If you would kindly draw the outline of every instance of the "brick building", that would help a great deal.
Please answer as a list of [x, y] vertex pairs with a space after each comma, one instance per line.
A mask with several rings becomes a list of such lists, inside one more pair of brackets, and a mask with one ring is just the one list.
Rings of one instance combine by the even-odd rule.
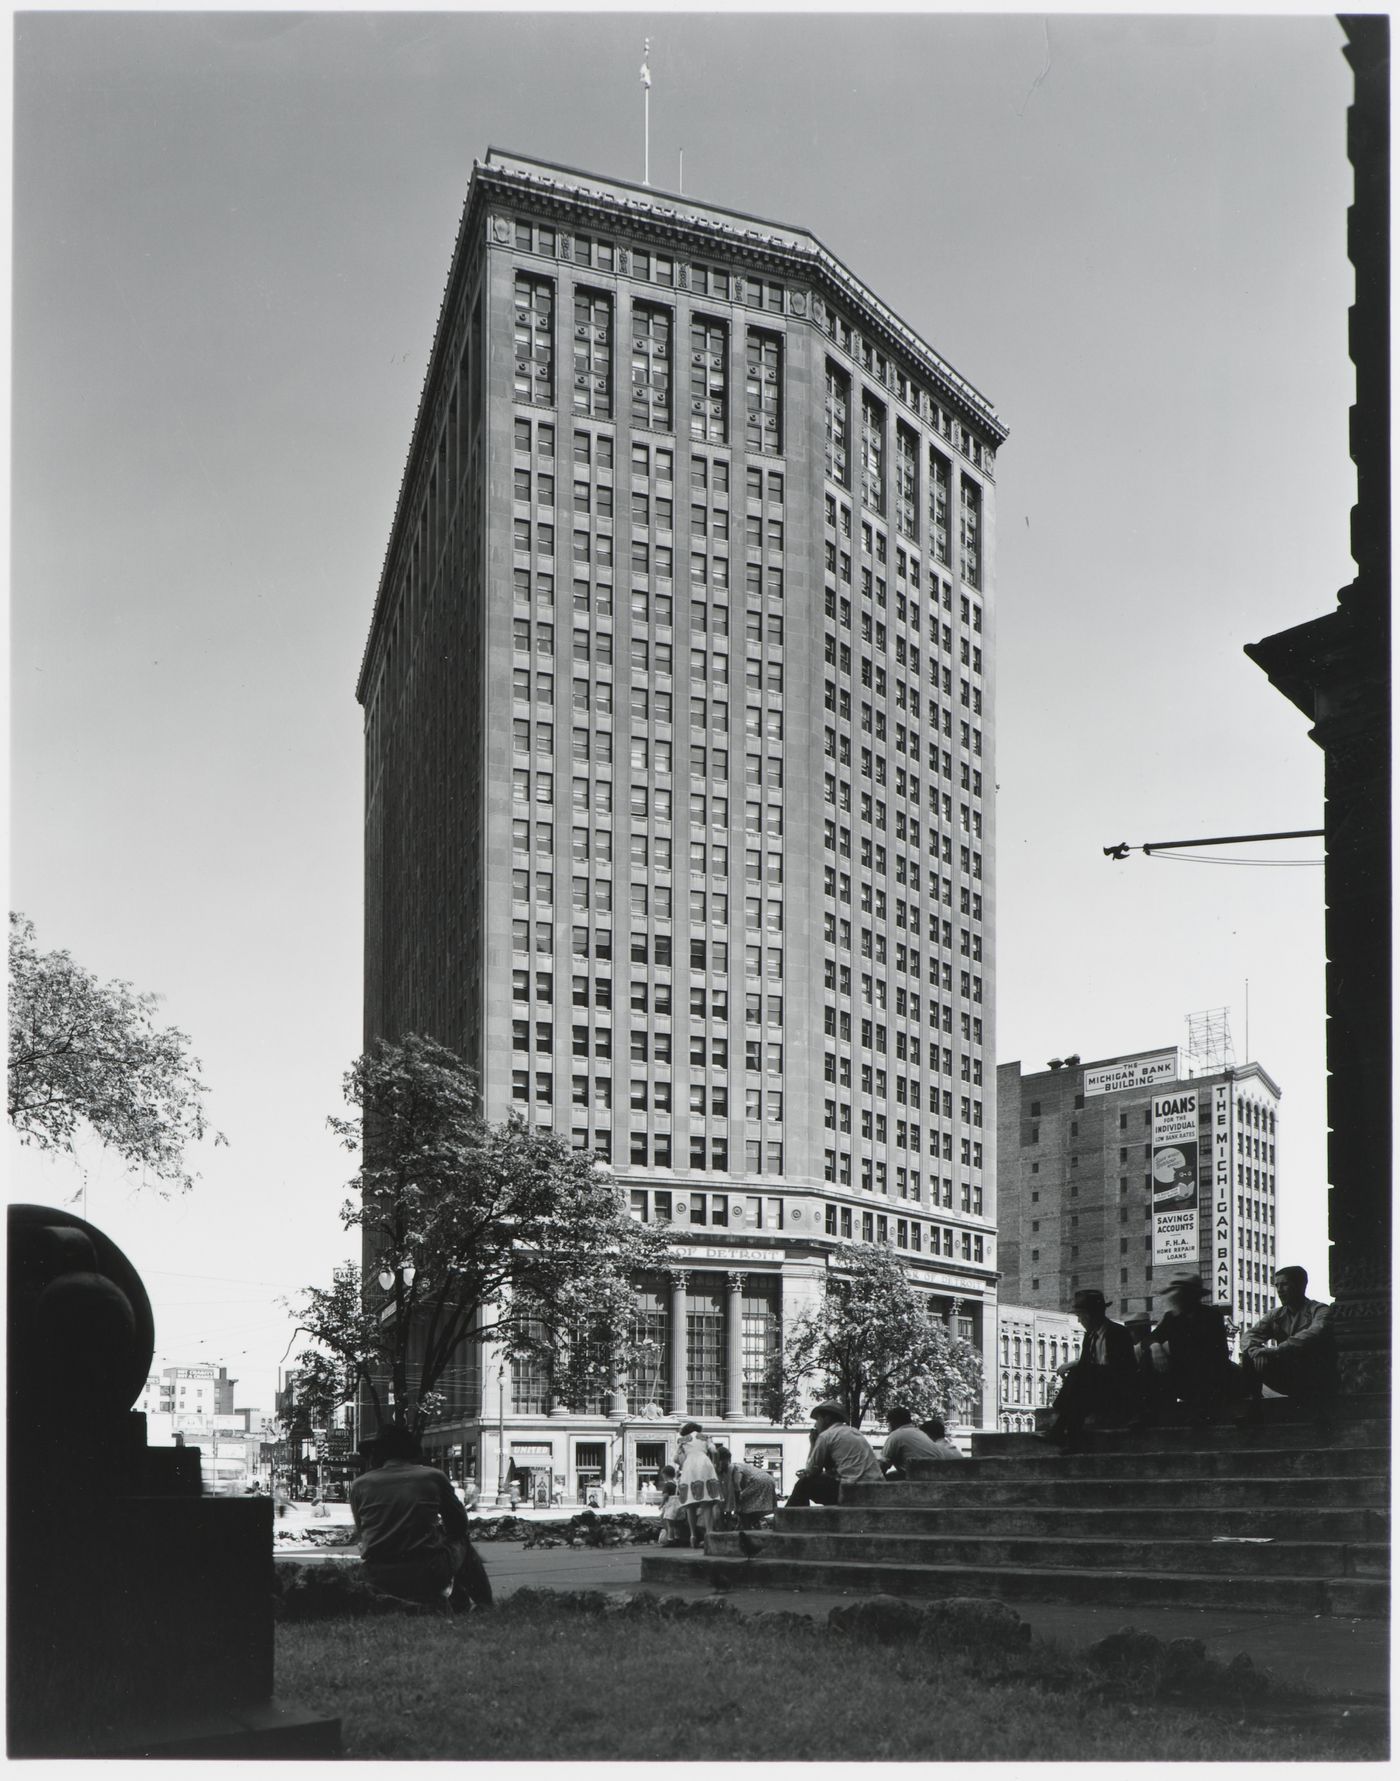
[[562, 1410], [543, 1375], [470, 1351], [449, 1381], [453, 1415], [435, 1437], [450, 1465], [576, 1497], [591, 1487], [634, 1496], [684, 1412], [727, 1424], [735, 1449], [795, 1463], [806, 1443], [765, 1423], [756, 1400], [766, 1354], [849, 1238], [893, 1243], [939, 1314], [984, 1348], [990, 1414], [996, 1280], [993, 1093], [993, 515], [1000, 423], [984, 398], [806, 231], [495, 151], [473, 169], [356, 693], [366, 713], [365, 1039], [423, 1031], [460, 1051], [481, 1075], [488, 1118], [516, 1109], [611, 1163], [637, 1218], [671, 1225], [678, 1271], [637, 1285], [651, 1371], [591, 1418]]
[[[1252, 1323], [1275, 1303], [1270, 1284], [1275, 1265], [1279, 1088], [1257, 1062], [1185, 1076], [1175, 1047], [1023, 1074], [1019, 1061], [998, 1067], [998, 1205], [1002, 1300], [1017, 1305], [1066, 1310], [1076, 1289], [1096, 1287], [1105, 1292], [1112, 1316], [1163, 1312], [1162, 1285], [1186, 1261], [1198, 1268], [1213, 1300], [1239, 1324]], [[1154, 1268], [1153, 1099], [1172, 1099], [1180, 1089], [1194, 1093], [1200, 1181], [1199, 1207], [1192, 1254], [1180, 1263]], [[1159, 1211], [1163, 1196], [1160, 1182], [1154, 1196]]]

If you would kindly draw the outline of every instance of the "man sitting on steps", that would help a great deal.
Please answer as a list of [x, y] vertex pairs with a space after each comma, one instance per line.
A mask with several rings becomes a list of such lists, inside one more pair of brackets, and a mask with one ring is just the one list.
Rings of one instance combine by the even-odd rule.
[[944, 1457], [939, 1444], [923, 1429], [913, 1423], [912, 1415], [907, 1408], [898, 1407], [890, 1409], [887, 1420], [889, 1430], [880, 1455], [880, 1464], [886, 1476], [895, 1479], [909, 1478], [909, 1461], [916, 1459], [938, 1460]]
[[1307, 1271], [1298, 1265], [1279, 1268], [1274, 1275], [1274, 1288], [1281, 1303], [1249, 1329], [1243, 1340], [1242, 1367], [1250, 1394], [1258, 1400], [1265, 1386], [1282, 1396], [1305, 1400], [1324, 1414], [1337, 1390], [1335, 1342], [1330, 1324], [1330, 1306], [1306, 1297]]
[[839, 1501], [841, 1483], [882, 1481], [883, 1475], [870, 1443], [847, 1423], [844, 1407], [832, 1401], [816, 1404], [812, 1412], [815, 1434], [806, 1465], [801, 1471], [786, 1505], [789, 1509], [813, 1504], [834, 1504]]
[[1085, 1332], [1079, 1359], [1056, 1369], [1064, 1380], [1045, 1429], [1038, 1432], [1038, 1439], [1067, 1447], [1076, 1444], [1090, 1415], [1107, 1422], [1124, 1422], [1135, 1408], [1137, 1378], [1134, 1345], [1124, 1326], [1107, 1318], [1105, 1296], [1096, 1289], [1083, 1289], [1074, 1293], [1071, 1306]]

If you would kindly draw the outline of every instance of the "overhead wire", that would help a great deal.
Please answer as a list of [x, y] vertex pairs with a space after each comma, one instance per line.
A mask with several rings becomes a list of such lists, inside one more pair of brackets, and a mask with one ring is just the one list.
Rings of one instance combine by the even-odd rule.
[[1145, 858], [1152, 860], [1165, 860], [1182, 863], [1236, 867], [1321, 867], [1326, 863], [1321, 859], [1265, 860], [1181, 853], [1153, 848], [1145, 851]]

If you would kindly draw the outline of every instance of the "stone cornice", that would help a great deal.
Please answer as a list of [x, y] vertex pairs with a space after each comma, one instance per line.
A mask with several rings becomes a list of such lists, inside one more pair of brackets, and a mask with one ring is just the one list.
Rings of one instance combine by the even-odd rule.
[[534, 209], [554, 202], [562, 213], [592, 212], [615, 227], [644, 226], [648, 232], [713, 250], [717, 242], [737, 258], [751, 257], [774, 265], [801, 266], [826, 283], [830, 295], [850, 306], [856, 319], [879, 332], [885, 344], [906, 355], [918, 372], [938, 388], [941, 395], [1000, 444], [1009, 434], [986, 398], [883, 302], [810, 232], [687, 199], [489, 149], [487, 159], [475, 167], [472, 186], [529, 199]]
[[420, 393], [356, 686], [357, 702], [368, 704], [370, 671], [381, 627], [388, 613], [387, 582], [411, 517], [418, 477], [426, 471], [428, 401], [438, 386], [456, 336], [451, 325], [470, 262], [470, 244], [483, 238], [483, 214], [492, 199], [505, 199], [545, 215], [589, 216], [616, 228], [644, 228], [649, 234], [713, 254], [721, 246], [726, 254], [776, 269], [804, 273], [886, 348], [907, 359], [914, 370], [948, 406], [999, 446], [1009, 434], [985, 397], [944, 360], [809, 232], [685, 198], [488, 148], [486, 160], [474, 163]]

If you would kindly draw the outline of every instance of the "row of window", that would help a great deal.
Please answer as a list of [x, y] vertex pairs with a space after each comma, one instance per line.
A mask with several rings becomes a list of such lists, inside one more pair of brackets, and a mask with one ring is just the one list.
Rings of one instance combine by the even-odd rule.
[[[860, 1091], [863, 1096], [880, 1101], [889, 1100], [889, 1073], [871, 1062], [864, 1062], [859, 1067]], [[850, 1057], [825, 1053], [823, 1080], [849, 1090], [854, 1085]], [[897, 1072], [894, 1076], [895, 1104], [918, 1108], [920, 1092], [918, 1080]], [[824, 1123], [828, 1129], [850, 1132], [850, 1108], [846, 1103], [829, 1100], [824, 1103]], [[953, 1119], [951, 1091], [940, 1091], [935, 1084], [930, 1083], [928, 1093], [928, 1112], [935, 1120], [940, 1114], [939, 1096], [941, 1092], [944, 1118]], [[956, 1056], [961, 1081], [972, 1080], [970, 1066], [974, 1066], [980, 1082], [981, 1061], [959, 1051]], [[953, 1079], [955, 1052], [950, 1048], [942, 1048], [941, 1075]], [[931, 1047], [928, 1054], [930, 1071], [936, 1075], [940, 1073], [940, 1053]], [[962, 1123], [971, 1124], [970, 1118], [965, 1116]]]
[[[886, 1162], [864, 1157], [860, 1162], [860, 1186], [867, 1191], [889, 1193]], [[852, 1185], [851, 1158], [848, 1152], [827, 1150], [824, 1154], [824, 1179], [846, 1185]], [[954, 1162], [954, 1134], [930, 1128], [927, 1153], [930, 1158]], [[958, 1140], [958, 1160], [964, 1168], [979, 1170], [983, 1167], [983, 1147], [982, 1142], [963, 1137]], [[912, 1197], [917, 1197], [917, 1176], [911, 1184]], [[974, 1193], [979, 1203], [972, 1209], [980, 1212], [980, 1187]], [[908, 1154], [919, 1154], [911, 1142], [908, 1147]]]
[[[674, 431], [673, 368], [674, 313], [669, 306], [635, 299], [629, 309], [627, 413], [634, 426], [652, 431]], [[577, 417], [610, 422], [617, 415], [615, 305], [612, 294], [576, 287], [572, 301], [571, 406]], [[514, 393], [518, 401], [553, 407], [556, 399], [555, 281], [520, 272], [515, 276]], [[691, 438], [711, 444], [730, 442], [729, 327], [722, 319], [696, 315], [689, 326], [687, 395]], [[769, 330], [745, 329], [743, 385], [743, 439], [748, 451], [778, 455], [782, 449], [782, 338]]]
[[[855, 886], [860, 912], [874, 915], [877, 920], [888, 920], [890, 898], [885, 890], [874, 888], [869, 882], [861, 881]], [[852, 906], [852, 880], [848, 873], [838, 873], [835, 866], [825, 866], [824, 871], [823, 895], [831, 901]], [[920, 905], [907, 903], [897, 896], [894, 900], [894, 922], [897, 929], [920, 938], [922, 925]], [[929, 945], [941, 944], [946, 950], [953, 947], [952, 923], [945, 920], [940, 923], [935, 913], [929, 913]], [[964, 929], [965, 944], [960, 944], [960, 951], [966, 956], [981, 959], [981, 936]], [[965, 973], [968, 983], [962, 992], [978, 1002], [982, 1000], [981, 979]], [[932, 982], [934, 963], [930, 960], [930, 978]], [[910, 884], [917, 888], [917, 877]]]
[[[897, 534], [916, 544], [920, 535], [920, 443], [917, 433], [903, 422], [896, 422], [893, 487], [887, 474], [887, 406], [867, 390], [860, 391], [859, 481], [853, 479], [851, 378], [830, 359], [825, 366], [825, 469], [828, 479], [842, 487], [858, 489], [862, 507], [874, 514], [891, 514]], [[950, 564], [949, 514], [952, 463], [930, 443], [927, 452], [927, 544], [936, 561]], [[959, 568], [962, 581], [971, 588], [981, 587], [982, 488], [976, 480], [964, 474], [960, 476]]]
[[[825, 497], [826, 552], [825, 561], [827, 572], [849, 588], [852, 584], [853, 517], [851, 505], [828, 492]], [[887, 539], [881, 525], [862, 518], [859, 531], [862, 558], [861, 577], [861, 593], [883, 611], [888, 608], [888, 583], [880, 568], [888, 563]], [[919, 605], [898, 586], [906, 580], [916, 592], [921, 586], [920, 558], [899, 544], [895, 548], [896, 614], [901, 622], [908, 622], [916, 633], [919, 629]], [[943, 610], [952, 611], [952, 584], [930, 566], [928, 576], [929, 608], [937, 609], [941, 590]], [[964, 594], [959, 597], [962, 622], [980, 635], [983, 628], [981, 603]], [[945, 626], [945, 649], [949, 647]]]
[[[1040, 1336], [1035, 1339], [1035, 1366], [1053, 1371], [1062, 1361], [1077, 1358], [1081, 1348], [1082, 1334], [1075, 1332], [1062, 1338]], [[1032, 1365], [1032, 1342], [1030, 1337], [1010, 1336], [1004, 1332], [1000, 1335], [1001, 1362], [1004, 1367], [1013, 1365], [1018, 1369], [1024, 1366]]]
[[840, 313], [823, 306], [817, 310], [818, 324], [839, 348], [857, 359], [864, 371], [882, 385], [897, 392], [900, 399], [979, 467], [990, 471], [994, 460], [994, 450], [974, 437], [970, 429], [957, 420], [865, 335], [856, 330]]
[[[920, 1170], [904, 1164], [896, 1164], [892, 1178], [886, 1165], [872, 1158], [861, 1160], [859, 1187], [864, 1192], [919, 1203], [925, 1202], [925, 1185]], [[927, 1204], [933, 1208], [942, 1206], [950, 1210], [954, 1207], [955, 1178], [930, 1172], [927, 1179]], [[963, 1177], [957, 1188], [957, 1205], [963, 1213], [979, 1217], [983, 1211], [983, 1189], [981, 1183]], [[823, 1153], [832, 1168], [825, 1178], [852, 1187], [849, 1157], [842, 1158], [833, 1152]], [[953, 1161], [950, 1153], [945, 1160]]]
[[[727, 941], [694, 935], [688, 943], [689, 970], [723, 976], [729, 968], [729, 947]], [[673, 942], [670, 934], [632, 933], [629, 944], [629, 960], [635, 965], [652, 965], [669, 969], [673, 964]], [[532, 938], [529, 918], [517, 918], [512, 921], [512, 951], [517, 955], [553, 956], [553, 928], [550, 922], [536, 920]], [[594, 929], [576, 925], [570, 932], [573, 956], [609, 963], [613, 959], [612, 929]], [[543, 979], [546, 992], [540, 999], [552, 999], [552, 977]], [[746, 997], [746, 1021], [756, 1003]], [[768, 995], [770, 1004], [776, 999]]]
[[986, 1259], [986, 1240], [981, 1233], [953, 1230], [945, 1226], [924, 1223], [918, 1219], [877, 1213], [867, 1210], [828, 1202], [825, 1206], [824, 1228], [827, 1235], [865, 1243], [890, 1244], [913, 1253], [952, 1258], [956, 1255], [965, 1261], [983, 1263]]
[[[513, 221], [511, 238], [516, 249], [553, 259], [561, 253], [577, 266], [613, 276], [621, 275], [669, 289], [687, 289], [699, 296], [743, 305], [778, 316], [784, 312], [784, 285], [779, 281], [704, 263], [679, 261], [674, 255], [587, 234], [561, 235], [553, 225], [517, 216]], [[826, 303], [814, 307], [818, 324], [839, 348], [857, 360], [868, 375], [891, 390], [974, 463], [990, 471], [994, 457], [993, 447], [986, 446], [868, 337]]]
[[[889, 1117], [866, 1108], [858, 1110], [860, 1135], [865, 1140], [884, 1145], [889, 1139]], [[852, 1133], [852, 1109], [848, 1103], [827, 1100], [824, 1104], [824, 1126], [847, 1135]], [[917, 1122], [909, 1123], [896, 1117], [894, 1121], [895, 1141], [899, 1148], [922, 1149], [920, 1126]], [[896, 1105], [908, 1105], [917, 1111], [920, 1106], [920, 1082], [896, 1074]], [[958, 1116], [962, 1124], [980, 1130], [983, 1124], [982, 1102], [965, 1095], [960, 1097]], [[942, 1090], [942, 1118], [951, 1121], [954, 1117], [954, 1099], [951, 1091]], [[936, 1119], [939, 1115], [939, 1090], [930, 1086], [928, 1112]]]

